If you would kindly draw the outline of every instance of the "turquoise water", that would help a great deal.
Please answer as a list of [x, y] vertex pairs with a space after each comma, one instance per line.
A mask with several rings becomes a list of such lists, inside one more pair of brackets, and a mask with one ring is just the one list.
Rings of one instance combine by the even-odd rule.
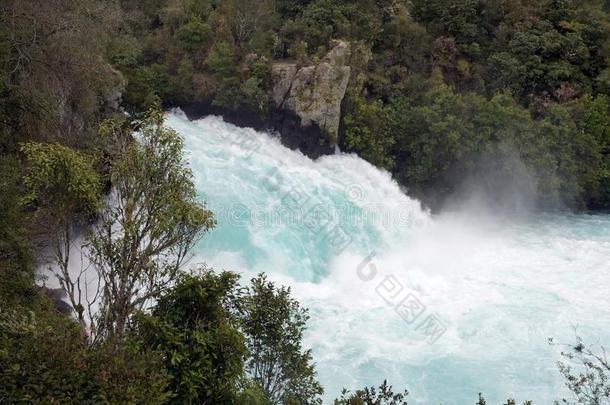
[[340, 154], [313, 161], [282, 146], [274, 136], [234, 127], [213, 116], [191, 123], [180, 112], [167, 115], [167, 123], [185, 137], [187, 154], [201, 196], [216, 213], [219, 225], [197, 245], [195, 261], [241, 273], [246, 279], [259, 272], [267, 272], [274, 280], [291, 286], [294, 294], [312, 313], [305, 344], [312, 348], [320, 380], [326, 389], [325, 402], [329, 403], [345, 386], [349, 389], [378, 384], [386, 377], [394, 386], [409, 388], [411, 404], [470, 404], [476, 402], [477, 392], [485, 392], [491, 405], [512, 396], [519, 400], [532, 399], [538, 404], [548, 404], [565, 394], [556, 366], [559, 348], [547, 345], [547, 337], [571, 343], [576, 332], [593, 343], [610, 343], [610, 215], [539, 215], [515, 218], [487, 211], [469, 210], [432, 216], [400, 189], [390, 176], [353, 155]]

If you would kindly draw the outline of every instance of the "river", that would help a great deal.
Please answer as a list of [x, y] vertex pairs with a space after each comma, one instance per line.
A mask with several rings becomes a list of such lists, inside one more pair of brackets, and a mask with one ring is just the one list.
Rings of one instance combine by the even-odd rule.
[[281, 145], [278, 138], [249, 129], [237, 128], [214, 116], [191, 122], [179, 111], [167, 114], [166, 124], [184, 136], [186, 152], [201, 198], [217, 214], [218, 226], [197, 245], [194, 261], [241, 273], [245, 279], [264, 271], [276, 282], [291, 286], [294, 296], [311, 311], [305, 346], [312, 348], [319, 379], [325, 388], [325, 403], [330, 403], [344, 387], [351, 389], [380, 384], [385, 378], [397, 388], [409, 388], [409, 404], [475, 404], [478, 392], [484, 392], [492, 405], [511, 397], [546, 405], [566, 394], [556, 365], [561, 347], [548, 345], [547, 338], [572, 343], [576, 334], [595, 344], [610, 342], [610, 215], [541, 214], [497, 215], [491, 210], [464, 209], [432, 215], [393, 181], [391, 176], [354, 155], [341, 153], [314, 161]]

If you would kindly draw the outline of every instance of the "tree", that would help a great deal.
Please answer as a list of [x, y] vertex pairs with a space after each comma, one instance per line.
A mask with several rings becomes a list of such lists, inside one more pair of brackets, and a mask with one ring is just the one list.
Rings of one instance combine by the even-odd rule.
[[183, 141], [176, 132], [164, 127], [162, 113], [157, 111], [151, 111], [143, 122], [134, 142], [129, 142], [111, 169], [110, 179], [114, 187], [112, 195], [101, 210], [99, 220], [92, 233], [88, 237], [88, 255], [102, 281], [101, 308], [92, 329], [94, 335], [109, 337], [117, 342], [122, 337], [129, 317], [149, 300], [155, 298], [169, 286], [188, 257], [189, 251], [202, 235], [215, 225], [214, 215], [196, 200], [197, 196], [190, 169], [184, 165], [182, 147]]
[[460, 0], [456, 1], [438, 0], [414, 0], [412, 11], [416, 19], [428, 25], [432, 31], [438, 34], [446, 34], [454, 37], [460, 42], [473, 41], [478, 39], [483, 36], [480, 32], [479, 14], [481, 5], [479, 0]]
[[43, 143], [29, 142], [21, 145], [21, 151], [24, 155], [28, 164], [27, 170], [24, 181], [30, 192], [28, 199], [31, 203], [35, 202], [40, 206], [51, 206], [56, 215], [63, 217], [71, 216], [77, 213], [92, 214], [98, 210], [100, 205], [100, 180], [95, 167], [95, 158], [56, 143], [47, 144]]
[[429, 34], [423, 26], [415, 22], [405, 6], [400, 6], [390, 20], [384, 27], [384, 35], [380, 36], [378, 40], [381, 49], [375, 55], [377, 62], [385, 67], [398, 65], [406, 67], [412, 73], [416, 72], [420, 73], [424, 72], [429, 68], [431, 47], [432, 41]]
[[[601, 353], [596, 353], [592, 348], [585, 345], [580, 337], [576, 336], [576, 344], [568, 345], [563, 345], [569, 350], [560, 352], [564, 360], [558, 361], [559, 371], [566, 380], [565, 384], [574, 395], [574, 399], [562, 399], [560, 403], [567, 404], [586, 404], [605, 405], [610, 404], [610, 362], [608, 359], [606, 350], [601, 346]], [[556, 345], [551, 337], [548, 342], [552, 345]]]
[[570, 104], [569, 111], [575, 122], [577, 129], [574, 133], [572, 142], [577, 146], [577, 154], [580, 172], [580, 181], [585, 191], [588, 208], [598, 208], [610, 205], [610, 99], [604, 95], [599, 95], [594, 98], [584, 97]]
[[277, 10], [281, 17], [284, 18], [294, 17], [303, 11], [306, 6], [311, 0], [276, 0], [275, 2]]
[[70, 252], [74, 242], [74, 227], [84, 222], [99, 210], [101, 189], [99, 177], [94, 164], [96, 160], [92, 157], [56, 143], [49, 144], [30, 142], [21, 145], [21, 150], [27, 162], [27, 170], [23, 180], [29, 191], [26, 201], [37, 208], [39, 223], [45, 230], [46, 236], [50, 238], [54, 261], [57, 266], [55, 274], [62, 288], [67, 292], [71, 304], [76, 311], [79, 321], [84, 325], [85, 319], [85, 305], [88, 298], [84, 277], [85, 268], [78, 275], [70, 274]]
[[70, 146], [82, 145], [95, 139], [93, 135], [102, 115], [118, 108], [118, 98], [124, 85], [121, 75], [104, 61], [103, 54], [107, 39], [112, 37], [112, 31], [116, 27], [119, 9], [118, 4], [92, 0], [79, 1], [55, 0], [42, 3], [31, 0], [1, 2], [0, 10], [0, 25], [7, 35], [0, 34], [2, 51], [0, 52], [2, 91], [0, 95], [0, 134], [5, 127], [10, 135], [9, 139], [57, 141]]
[[263, 89], [261, 85], [262, 84], [262, 80], [256, 77], [251, 77], [243, 83], [240, 90], [241, 90], [243, 100], [243, 104], [247, 106], [253, 110], [263, 114], [267, 111], [268, 105], [268, 94]]
[[0, 255], [0, 306], [8, 307], [21, 302], [28, 302], [35, 291], [33, 265], [34, 259], [32, 242], [28, 239], [26, 208], [22, 203], [23, 195], [21, 176], [21, 166], [16, 158], [11, 156], [0, 156], [0, 203]]
[[150, 315], [140, 314], [137, 318], [135, 333], [143, 347], [153, 348], [162, 352], [165, 360], [165, 366], [171, 377], [171, 389], [174, 395], [169, 403], [182, 404], [205, 404], [236, 403], [243, 375], [243, 365], [246, 354], [244, 338], [238, 328], [238, 320], [234, 308], [239, 293], [237, 283], [239, 276], [233, 273], [224, 272], [217, 275], [204, 268], [201, 273], [181, 275], [174, 286], [161, 296]]
[[176, 33], [176, 37], [180, 44], [186, 49], [190, 51], [193, 51], [202, 46], [211, 38], [211, 30], [210, 26], [202, 21], [200, 17], [193, 16], [190, 21], [182, 26]]
[[357, 390], [355, 393], [351, 394], [345, 389], [344, 389], [340, 398], [334, 400], [334, 405], [407, 405], [408, 390], [401, 393], [395, 393], [390, 385], [384, 380], [377, 390], [375, 387], [367, 387], [361, 390]]
[[246, 365], [247, 372], [262, 388], [268, 401], [273, 404], [322, 404], [319, 396], [323, 393], [323, 389], [316, 379], [316, 375], [312, 361], [311, 350], [303, 350], [302, 345], [303, 334], [309, 316], [307, 310], [301, 307], [299, 303], [290, 296], [290, 289], [284, 287], [278, 288], [262, 274], [254, 278], [243, 299], [243, 311], [242, 330], [246, 338], [249, 355]]
[[293, 44], [298, 44], [300, 40], [306, 43], [308, 51], [312, 53], [316, 52], [321, 48], [325, 48], [331, 39], [339, 35], [339, 27], [347, 27], [348, 21], [343, 14], [341, 4], [337, 2], [326, 0], [314, 0], [308, 4], [299, 18], [291, 19], [287, 21], [282, 28], [283, 36]]
[[83, 331], [73, 320], [55, 312], [50, 303], [35, 294], [26, 306], [0, 307], [0, 403], [122, 403], [160, 405], [166, 402], [170, 395], [167, 389], [169, 379], [158, 354], [145, 348], [139, 348], [131, 343], [123, 344], [118, 350], [110, 344], [87, 346]]
[[353, 100], [349, 105], [349, 111], [346, 115], [343, 121], [345, 127], [343, 140], [345, 149], [349, 152], [353, 151], [358, 153], [363, 158], [375, 165], [391, 170], [395, 164], [393, 157], [389, 152], [395, 141], [392, 131], [389, 131], [387, 125], [387, 113], [382, 103], [378, 100], [368, 103], [360, 97]]
[[220, 4], [224, 9], [233, 39], [236, 45], [241, 49], [245, 48], [249, 43], [255, 34], [268, 30], [275, 16], [274, 1], [270, 0], [228, 0]]
[[236, 59], [228, 43], [223, 41], [216, 44], [212, 47], [206, 61], [206, 63], [209, 68], [219, 79], [223, 79], [235, 77], [237, 73]]
[[538, 17], [528, 24], [526, 15], [519, 18], [524, 21], [517, 24], [523, 27], [509, 34], [506, 39], [506, 43], [494, 50], [490, 48], [490, 57], [486, 67], [488, 89], [491, 93], [499, 89], [510, 89], [525, 105], [540, 98], [548, 101], [552, 99], [561, 103], [585, 94], [590, 94], [595, 87], [594, 82], [604, 69], [605, 63], [600, 50], [605, 49], [608, 32], [602, 28], [601, 18], [594, 10], [595, 6], [577, 6], [578, 3], [570, 1], [550, 1], [537, 13]]

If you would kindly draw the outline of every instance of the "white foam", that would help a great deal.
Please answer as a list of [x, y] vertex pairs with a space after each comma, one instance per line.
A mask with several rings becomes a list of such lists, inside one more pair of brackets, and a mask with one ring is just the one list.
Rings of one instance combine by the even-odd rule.
[[[384, 378], [411, 391], [411, 403], [473, 404], [479, 391], [486, 392], [491, 403], [499, 403], [512, 393], [539, 403], [550, 403], [559, 396], [564, 385], [555, 369], [557, 354], [545, 341], [550, 335], [569, 341], [573, 336], [571, 325], [579, 324], [581, 334], [610, 340], [610, 299], [606, 291], [610, 280], [610, 216], [544, 216], [508, 221], [471, 213], [433, 216], [421, 208], [419, 202], [405, 195], [387, 172], [381, 171], [354, 155], [337, 154], [314, 161], [281, 145], [277, 138], [248, 129], [239, 129], [213, 116], [192, 123], [179, 113], [167, 114], [167, 123], [186, 138], [186, 147], [199, 191], [217, 214], [220, 226], [198, 245], [199, 259], [220, 268], [242, 272], [246, 278], [259, 272], [267, 272], [272, 279], [291, 286], [296, 297], [310, 309], [312, 316], [305, 341], [313, 350], [321, 382], [326, 386], [326, 401], [336, 397], [343, 386], [352, 389], [380, 383]], [[306, 209], [318, 204], [331, 213], [352, 240], [340, 253], [322, 239], [308, 231], [299, 213], [296, 219], [285, 214], [294, 188], [307, 196]], [[399, 297], [411, 293], [425, 305], [425, 311], [415, 323], [407, 324], [375, 290], [385, 276], [394, 276], [403, 288]], [[448, 330], [433, 344], [426, 343], [416, 325], [428, 315], [436, 315]], [[378, 272], [372, 281], [363, 281], [357, 269], [369, 270], [371, 263]], [[376, 254], [368, 264], [362, 262], [372, 251]]]

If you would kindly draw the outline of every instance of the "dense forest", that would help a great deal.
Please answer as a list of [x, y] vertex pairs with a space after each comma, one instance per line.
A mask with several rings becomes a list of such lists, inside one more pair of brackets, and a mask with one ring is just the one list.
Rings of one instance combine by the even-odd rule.
[[324, 57], [332, 39], [341, 38], [352, 43], [351, 67], [353, 74], [343, 106], [343, 119], [339, 142], [343, 151], [353, 152], [390, 172], [415, 195], [433, 205], [457, 190], [461, 180], [484, 173], [491, 179], [507, 180], [519, 165], [525, 165], [522, 176], [531, 176], [539, 204], [549, 207], [608, 209], [610, 202], [608, 112], [609, 71], [608, 66], [608, 11], [603, 1], [544, 1], [415, 0], [409, 3], [395, 0], [337, 1], [250, 1], [124, 2], [125, 17], [118, 36], [109, 43], [108, 59], [128, 80], [123, 104], [132, 112], [159, 101], [165, 106], [182, 105], [194, 102], [210, 102], [227, 110], [248, 109], [269, 114], [270, 65], [274, 60], [288, 58], [305, 65]]
[[[181, 137], [163, 125], [163, 108], [200, 104], [226, 111], [247, 111], [265, 119], [273, 108], [271, 69], [275, 60], [293, 60], [302, 65], [314, 63], [327, 54], [332, 39], [350, 42], [352, 75], [343, 105], [338, 145], [391, 172], [408, 191], [434, 207], [461, 190], [463, 180], [483, 176], [489, 188], [523, 175], [541, 208], [610, 209], [610, 4], [602, 0], [125, 0], [0, 0], [0, 374], [0, 403], [191, 403], [298, 404], [321, 403], [322, 386], [317, 382], [312, 353], [301, 345], [309, 314], [291, 295], [289, 289], [272, 284], [263, 274], [244, 284], [235, 274], [202, 268], [187, 274], [181, 270], [193, 245], [216, 225], [213, 213], [198, 201], [190, 170], [184, 166]], [[585, 372], [560, 366], [569, 387], [583, 404], [610, 397], [608, 362], [578, 342], [565, 354], [582, 360]], [[90, 263], [102, 285], [89, 295], [84, 280], [69, 273], [70, 247], [85, 228]], [[407, 393], [397, 393], [385, 382], [379, 387], [343, 393], [335, 404], [398, 404], [407, 402]], [[48, 251], [65, 294], [45, 287], [36, 270], [40, 253]]]

